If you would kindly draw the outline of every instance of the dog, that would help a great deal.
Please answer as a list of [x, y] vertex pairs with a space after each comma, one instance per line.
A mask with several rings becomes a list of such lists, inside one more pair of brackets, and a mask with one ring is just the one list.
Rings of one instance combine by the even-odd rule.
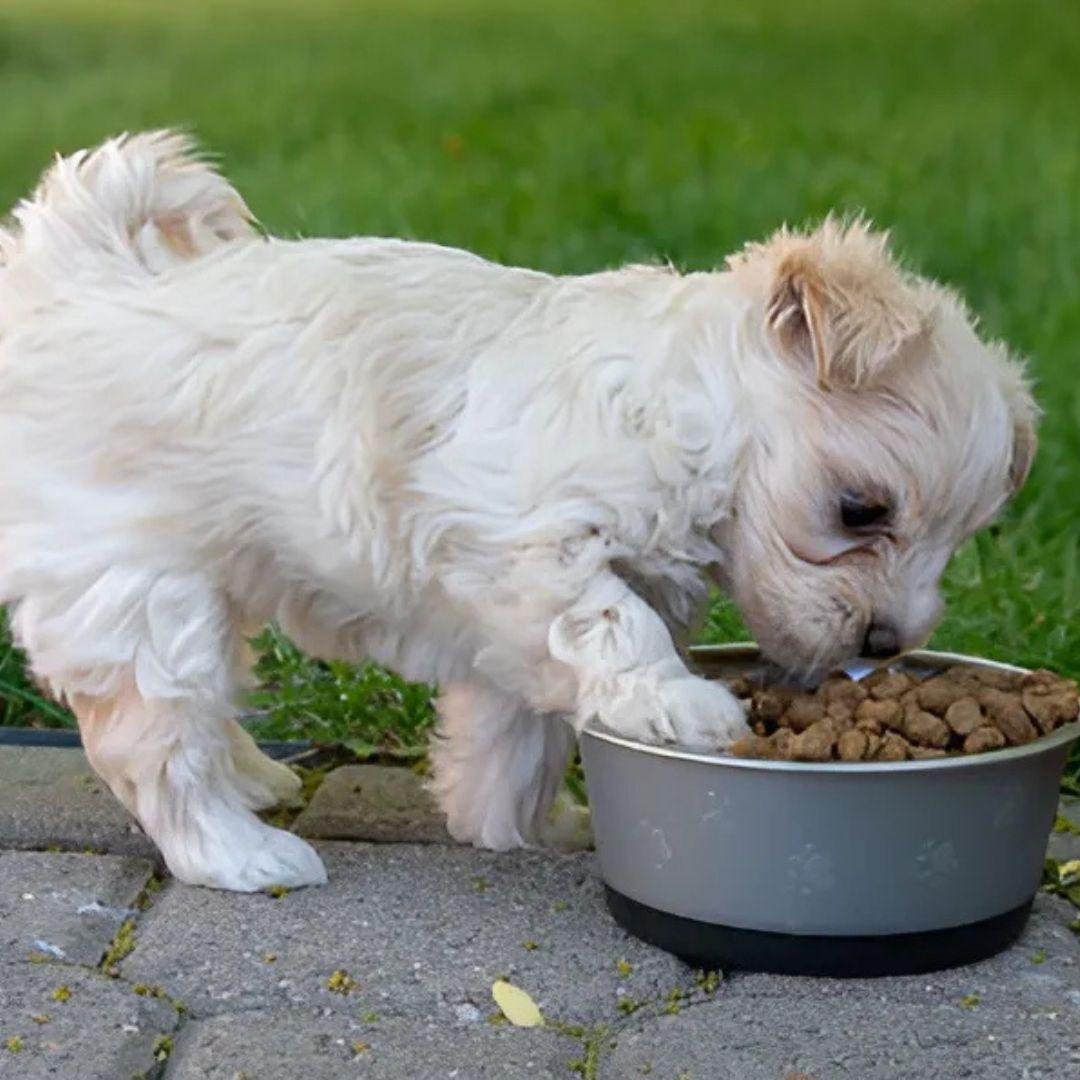
[[376, 660], [410, 678], [441, 684], [431, 786], [455, 839], [498, 850], [534, 842], [563, 774], [576, 732], [591, 718], [632, 739], [719, 750], [746, 731], [743, 710], [726, 689], [691, 672], [680, 646], [715, 581], [732, 596], [767, 656], [808, 678], [860, 654], [883, 660], [923, 642], [940, 615], [938, 581], [953, 549], [992, 519], [1024, 482], [1035, 452], [1037, 412], [1020, 362], [981, 338], [957, 294], [899, 268], [884, 237], [859, 220], [778, 233], [704, 274], [643, 265], [571, 278], [501, 266], [460, 250], [391, 239], [281, 240], [265, 237], [237, 193], [180, 133], [127, 135], [56, 161], [0, 234], [0, 599], [38, 680], [76, 713], [89, 761], [157, 845], [173, 875], [187, 883], [244, 891], [323, 883], [324, 865], [304, 840], [263, 823], [254, 812], [296, 792], [296, 777], [262, 755], [235, 719], [248, 628], [273, 620], [313, 656]]

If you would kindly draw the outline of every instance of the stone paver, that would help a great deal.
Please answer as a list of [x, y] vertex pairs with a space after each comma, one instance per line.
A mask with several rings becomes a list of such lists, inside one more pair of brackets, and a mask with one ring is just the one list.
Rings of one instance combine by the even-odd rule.
[[55, 846], [69, 850], [93, 850], [158, 858], [156, 850], [129, 814], [90, 768], [82, 750], [61, 748], [0, 746], [0, 848], [43, 849]]
[[722, 984], [713, 998], [672, 1015], [646, 1015], [619, 1028], [616, 1048], [604, 1058], [598, 1075], [605, 1080], [642, 1076], [699, 1080], [780, 1080], [793, 1075], [823, 1080], [954, 1080], [964, 1077], [990, 1080], [1047, 1080], [1080, 1074], [1080, 947], [1066, 924], [1075, 912], [1061, 900], [1041, 895], [1028, 929], [1016, 947], [983, 963], [955, 970], [905, 978], [873, 980], [818, 980], [734, 974]]
[[1074, 830], [1055, 831], [1051, 833], [1047, 854], [1061, 862], [1080, 858], [1080, 797], [1063, 797], [1059, 809], [1060, 818], [1071, 824]]
[[[653, 1076], [674, 1080], [908, 1080], [1052, 1080], [1080, 1074], [1080, 940], [1067, 927], [1078, 913], [1062, 899], [1041, 894], [1025, 937], [1005, 954], [969, 968], [902, 979], [839, 981], [732, 974], [709, 994], [680, 962], [624, 935], [605, 912], [594, 856], [525, 852], [497, 855], [446, 843], [442, 825], [413, 773], [358, 766], [333, 773], [297, 825], [311, 837], [363, 835], [382, 843], [318, 842], [331, 874], [329, 886], [273, 896], [231, 894], [167, 883], [147, 912], [136, 913], [135, 947], [112, 980], [87, 965], [97, 964], [154, 868], [136, 857], [0, 850], [0, 1078], [116, 1080], [162, 1073], [160, 1036], [176, 1035], [163, 1080], [371, 1077], [473, 1080], [568, 1076], [571, 1059], [589, 1060], [587, 1073], [608, 1080]], [[6, 755], [0, 747], [0, 849], [58, 843], [115, 850], [144, 841], [76, 752], [45, 750]], [[501, 975], [530, 992], [552, 1025], [529, 1031], [492, 1024], [491, 983]], [[1056, 832], [1050, 850], [1059, 859], [1078, 857], [1077, 836]], [[1080, 801], [1065, 801], [1061, 812], [1080, 821]], [[50, 997], [60, 984], [73, 991], [66, 1002]], [[189, 1011], [180, 1021], [171, 1001], [182, 1001]], [[63, 959], [28, 964], [32, 954]], [[161, 987], [168, 997], [147, 995], [146, 987]]]
[[32, 955], [87, 965], [97, 965], [123, 921], [132, 914], [131, 906], [153, 872], [148, 860], [122, 856], [100, 856], [68, 853], [0, 852], [0, 961], [25, 960]]
[[240, 1075], [256, 1080], [336, 1080], [349, 1074], [377, 1080], [429, 1080], [456, 1077], [462, 1080], [535, 1080], [555, 1076], [572, 1077], [567, 1064], [581, 1055], [579, 1042], [547, 1030], [512, 1029], [479, 1021], [451, 1026], [429, 1022], [386, 1019], [365, 1020], [342, 1013], [323, 1014], [320, 1010], [296, 1009], [239, 1013], [190, 1023], [177, 1041], [166, 1080], [235, 1080]]
[[[137, 1075], [151, 1075], [156, 1064], [154, 1049], [158, 1039], [172, 1032], [178, 1023], [177, 1013], [167, 1001], [135, 994], [130, 986], [90, 970], [55, 964], [22, 964], [0, 964], [0, 1079], [5, 1080], [128, 1080]], [[70, 993], [64, 1001], [55, 1000], [53, 994], [62, 987]]]
[[444, 816], [437, 811], [419, 776], [410, 769], [363, 765], [340, 767], [330, 774], [316, 792], [311, 802], [294, 824], [294, 830], [305, 837], [324, 839], [344, 839], [382, 842], [453, 843], [446, 830]]
[[[568, 1023], [615, 1020], [620, 993], [644, 999], [694, 982], [680, 962], [623, 934], [605, 911], [592, 857], [522, 852], [497, 854], [433, 845], [367, 845], [319, 844], [331, 878], [327, 886], [290, 893], [280, 899], [222, 893], [169, 884], [140, 923], [138, 948], [123, 966], [125, 978], [164, 985], [198, 1014], [295, 1005], [321, 1006], [354, 1014], [365, 1009], [396, 1016], [455, 1019], [458, 1006], [472, 1005], [485, 1015], [493, 1012], [490, 984], [503, 974], [531, 993], [547, 1016]], [[325, 982], [339, 968], [360, 984], [348, 996], [329, 991]], [[616, 968], [622, 958], [633, 968], [624, 978]]]

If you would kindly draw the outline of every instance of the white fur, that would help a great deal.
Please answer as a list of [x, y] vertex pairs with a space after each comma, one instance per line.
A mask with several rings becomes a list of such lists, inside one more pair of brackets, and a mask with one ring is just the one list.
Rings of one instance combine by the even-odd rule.
[[[1017, 366], [977, 339], [958, 300], [899, 271], [867, 229], [829, 224], [810, 236], [783, 233], [716, 273], [687, 275], [641, 267], [568, 279], [495, 265], [461, 251], [388, 239], [268, 241], [251, 228], [243, 201], [179, 136], [161, 133], [119, 139], [56, 163], [0, 242], [0, 592], [39, 678], [74, 706], [92, 764], [140, 819], [180, 879], [238, 890], [325, 880], [317, 855], [295, 836], [264, 826], [251, 811], [295, 790], [235, 727], [235, 693], [243, 678], [242, 627], [272, 618], [313, 654], [375, 660], [444, 687], [433, 787], [457, 838], [501, 849], [536, 838], [566, 762], [573, 731], [592, 717], [635, 738], [720, 747], [744, 727], [735, 699], [689, 672], [675, 643], [707, 598], [706, 568], [729, 585], [764, 645], [789, 666], [816, 672], [855, 653], [869, 619], [889, 615], [910, 642], [927, 633], [937, 613], [936, 582], [954, 545], [997, 510], [1031, 461], [1033, 410]], [[889, 537], [847, 537], [835, 523], [836, 486], [867, 483], [897, 492], [897, 519]]]

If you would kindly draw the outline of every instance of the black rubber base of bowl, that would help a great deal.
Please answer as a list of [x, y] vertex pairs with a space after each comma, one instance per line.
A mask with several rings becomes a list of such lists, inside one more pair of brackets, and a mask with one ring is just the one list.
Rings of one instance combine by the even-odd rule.
[[814, 936], [742, 929], [702, 922], [654, 909], [606, 887], [607, 904], [615, 920], [634, 935], [673, 954], [696, 968], [740, 969], [781, 974], [844, 977], [870, 977], [921, 973], [969, 964], [989, 957], [1007, 948], [1019, 937], [1030, 915], [1032, 900], [1000, 915], [958, 927], [930, 931], [871, 936]]

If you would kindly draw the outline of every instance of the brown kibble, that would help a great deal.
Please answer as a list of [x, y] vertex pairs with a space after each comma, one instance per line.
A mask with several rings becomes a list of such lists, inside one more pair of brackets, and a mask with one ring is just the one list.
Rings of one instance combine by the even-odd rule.
[[789, 729], [781, 727], [772, 737], [773, 756], [780, 760], [793, 760], [793, 745], [797, 736]]
[[984, 715], [977, 701], [969, 696], [957, 700], [950, 705], [945, 715], [945, 720], [949, 727], [959, 736], [964, 737], [986, 723]]
[[966, 737], [963, 744], [963, 753], [968, 754], [974, 754], [1002, 748], [1006, 743], [1006, 739], [1003, 733], [995, 727], [985, 726], [975, 730]]
[[855, 716], [857, 724], [864, 721], [871, 721], [876, 724], [878, 733], [885, 727], [899, 727], [902, 722], [902, 710], [899, 702], [895, 700], [879, 700], [871, 699], [861, 703], [856, 710]]
[[1010, 693], [991, 687], [986, 687], [980, 692], [979, 701], [992, 721], [1011, 745], [1022, 745], [1033, 740], [1038, 736], [1035, 728], [1024, 709], [1019, 693]]
[[942, 717], [949, 707], [956, 701], [964, 697], [968, 692], [965, 686], [952, 680], [945, 675], [930, 678], [918, 686], [916, 693], [919, 704], [923, 709]]
[[905, 716], [903, 733], [911, 743], [924, 747], [943, 748], [947, 746], [950, 738], [950, 730], [945, 721], [929, 712], [919, 710]]
[[875, 670], [860, 680], [860, 684], [870, 693], [872, 693], [873, 688], [883, 681], [891, 677], [894, 673], [888, 667], [883, 667]]
[[869, 742], [866, 732], [855, 729], [851, 729], [842, 733], [839, 738], [837, 744], [838, 757], [844, 761], [859, 761], [866, 758]]
[[1077, 683], [1044, 671], [1021, 673], [959, 665], [921, 680], [906, 673], [884, 670], [874, 673], [860, 684], [844, 676], [833, 676], [814, 692], [799, 692], [782, 685], [765, 688], [747, 678], [731, 682], [733, 689], [751, 693], [750, 722], [753, 732], [730, 747], [735, 756], [771, 760], [822, 762], [933, 760], [954, 753], [978, 753], [1028, 742], [1076, 719], [1079, 708]]
[[783, 714], [786, 705], [785, 696], [774, 690], [760, 690], [753, 693], [751, 703], [751, 714], [754, 718], [769, 722], [777, 722]]
[[1022, 704], [1029, 715], [1034, 718], [1043, 734], [1048, 734], [1061, 725], [1077, 719], [1078, 709], [1078, 697], [1075, 685], [1059, 681], [1057, 689], [1035, 685], [1025, 688], [1022, 693]]
[[795, 732], [803, 732], [823, 719], [825, 715], [825, 709], [822, 702], [812, 697], [801, 695], [793, 699], [786, 712], [779, 722], [783, 726], [791, 728]]
[[942, 676], [959, 685], [966, 687], [970, 693], [977, 693], [984, 685], [979, 679], [975, 677], [973, 669], [969, 666], [963, 665], [954, 665], [941, 672]]
[[844, 730], [852, 726], [854, 719], [854, 707], [847, 701], [834, 701], [825, 708], [826, 716], [835, 722], [839, 730]]
[[734, 696], [741, 699], [751, 698], [755, 687], [745, 676], [739, 676], [727, 682], [728, 687]]
[[845, 676], [834, 676], [825, 681], [819, 689], [818, 693], [827, 705], [838, 703], [844, 703], [853, 708], [868, 697], [868, 690], [859, 683]]
[[1063, 685], [1068, 685], [1072, 680], [1065, 680], [1054, 673], [1045, 669], [1038, 669], [1023, 675], [1020, 684], [1022, 689], [1040, 688], [1044, 690], [1055, 690]]
[[911, 749], [911, 755], [913, 760], [926, 760], [947, 757], [947, 751], [943, 749], [933, 747], [913, 746]]
[[906, 739], [895, 732], [889, 731], [883, 736], [875, 754], [875, 760], [884, 761], [902, 761], [908, 759], [911, 748]]
[[808, 761], [827, 761], [832, 759], [833, 746], [836, 740], [836, 731], [829, 720], [821, 720], [796, 736], [792, 742], [792, 753], [795, 760]]
[[882, 679], [876, 681], [869, 690], [870, 696], [878, 700], [896, 699], [913, 686], [913, 680], [906, 673], [889, 671]]
[[902, 716], [900, 723], [893, 726], [895, 730], [906, 737], [905, 730], [909, 723], [916, 723], [924, 711], [918, 703], [914, 691], [909, 691], [901, 698]]
[[758, 735], [751, 735], [738, 740], [730, 746], [730, 753], [740, 758], [759, 759], [766, 759], [774, 756], [774, 749], [769, 739]]
[[992, 668], [968, 667], [962, 668], [974, 680], [983, 686], [1003, 691], [1018, 690], [1024, 676], [1020, 673]]

